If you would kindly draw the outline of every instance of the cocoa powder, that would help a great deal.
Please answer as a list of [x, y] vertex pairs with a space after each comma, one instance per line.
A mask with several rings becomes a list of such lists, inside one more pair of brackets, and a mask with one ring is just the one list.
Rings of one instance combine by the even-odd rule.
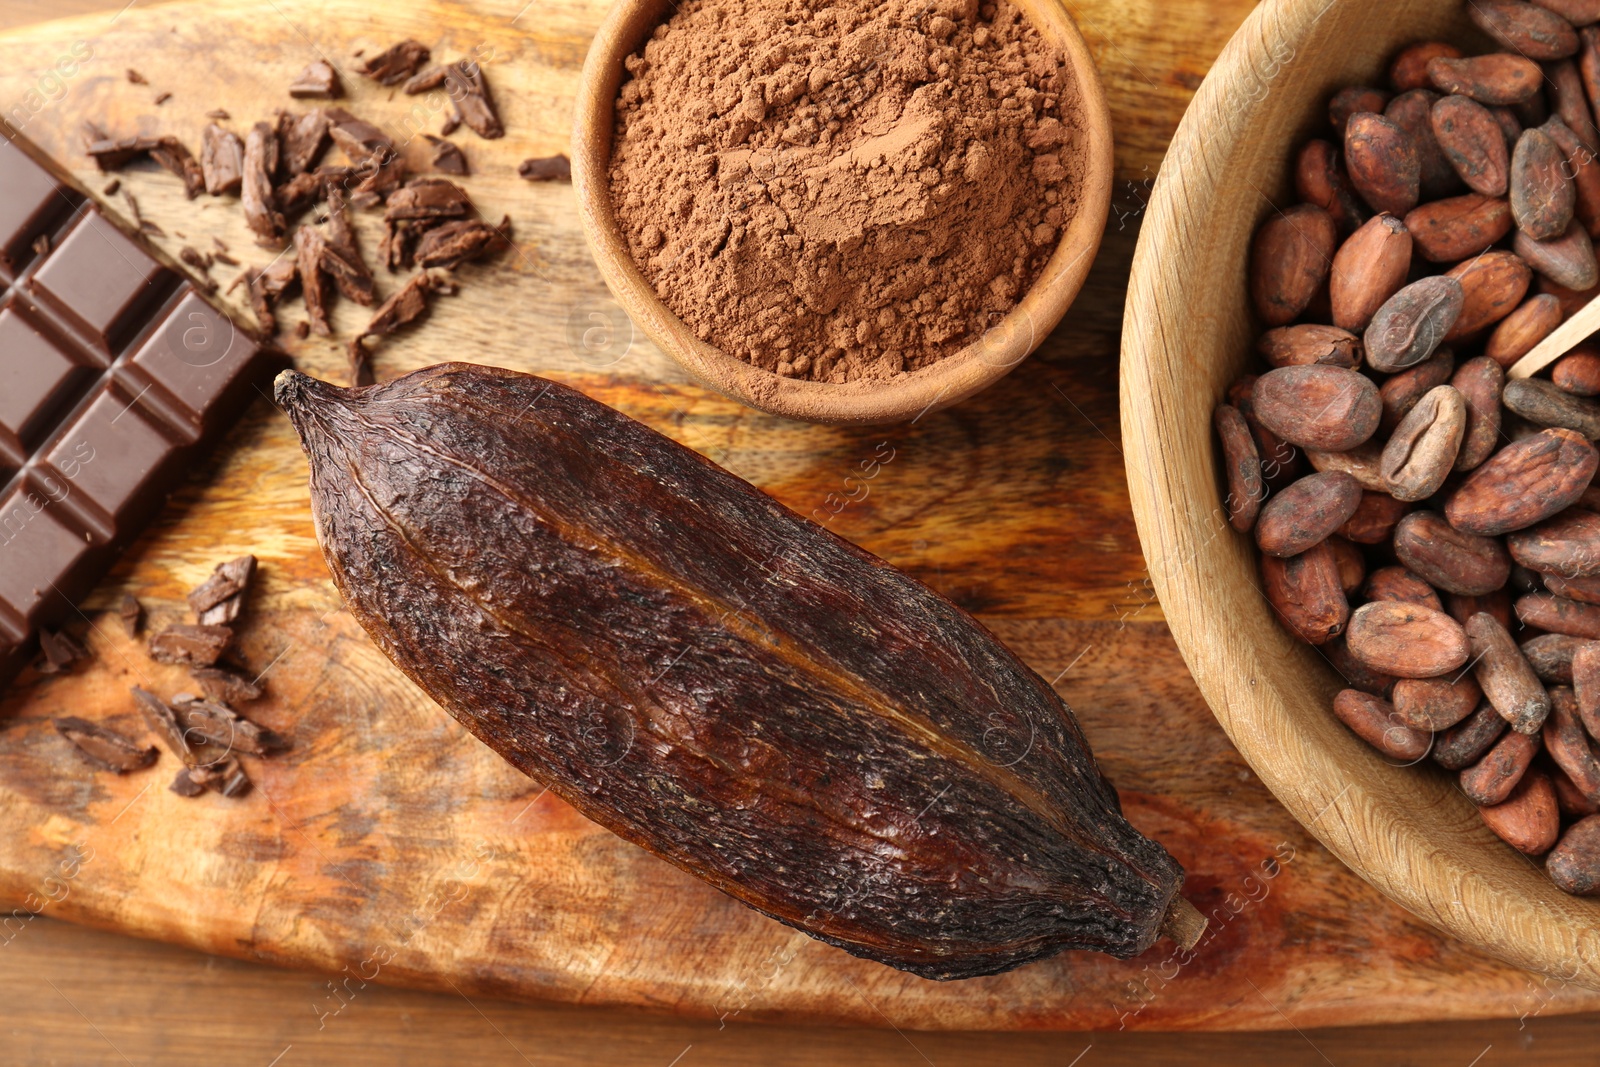
[[688, 0], [626, 64], [632, 76], [620, 90], [610, 173], [612, 202], [634, 258], [663, 301], [705, 342], [778, 375], [833, 383], [886, 379], [929, 366], [977, 340], [1025, 295], [1074, 217], [1086, 159], [1086, 123], [1071, 72], [1013, 6], [972, 0], [867, 0], [825, 7], [808, 0]]

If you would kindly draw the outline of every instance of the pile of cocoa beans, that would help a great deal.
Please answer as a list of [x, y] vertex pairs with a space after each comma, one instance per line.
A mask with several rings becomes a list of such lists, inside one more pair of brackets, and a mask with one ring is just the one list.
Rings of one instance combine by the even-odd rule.
[[1286, 627], [1321, 650], [1346, 683], [1331, 710], [1353, 732], [1397, 763], [1435, 765], [1453, 773], [1490, 828], [1518, 851], [1544, 859], [1550, 878], [1568, 894], [1600, 894], [1600, 486], [1590, 487], [1600, 463], [1600, 345], [1585, 343], [1555, 363], [1548, 376], [1509, 380], [1505, 371], [1600, 291], [1595, 242], [1600, 226], [1600, 0], [1472, 0], [1466, 15], [1504, 50], [1473, 57], [1442, 41], [1412, 44], [1392, 60], [1388, 87], [1352, 86], [1333, 95], [1328, 116], [1334, 136], [1305, 144], [1293, 168], [1298, 204], [1270, 213], [1254, 237], [1250, 296], [1266, 329], [1256, 348], [1268, 368], [1235, 381], [1214, 417], [1224, 459], [1228, 521], [1260, 546], [1263, 592]]

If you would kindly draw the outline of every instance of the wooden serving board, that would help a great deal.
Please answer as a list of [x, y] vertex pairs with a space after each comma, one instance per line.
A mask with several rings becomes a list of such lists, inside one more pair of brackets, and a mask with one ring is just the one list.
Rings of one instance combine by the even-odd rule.
[[[980, 398], [904, 427], [852, 431], [787, 423], [755, 413], [693, 384], [623, 320], [603, 289], [580, 236], [570, 188], [521, 183], [515, 162], [567, 147], [570, 97], [601, 2], [425, 2], [376, 8], [367, 0], [239, 0], [130, 8], [0, 36], [0, 106], [92, 190], [105, 182], [79, 154], [76, 127], [88, 117], [118, 132], [174, 133], [195, 145], [207, 110], [226, 108], [238, 129], [292, 103], [282, 89], [304, 64], [323, 55], [345, 71], [351, 110], [400, 134], [416, 102], [355, 77], [351, 57], [414, 35], [449, 59], [479, 47], [510, 134], [496, 143], [457, 133], [476, 170], [468, 183], [485, 216], [511, 215], [520, 247], [501, 263], [464, 269], [460, 296], [441, 301], [425, 328], [382, 344], [375, 361], [381, 377], [456, 358], [555, 376], [659, 428], [909, 571], [978, 614], [1070, 700], [1136, 825], [1165, 844], [1189, 870], [1187, 895], [1214, 919], [1214, 934], [1185, 962], [1164, 946], [1131, 963], [1076, 953], [995, 978], [939, 985], [855, 959], [766, 919], [583, 820], [478, 744], [393, 669], [341, 608], [314, 542], [301, 454], [286, 421], [263, 399], [84, 608], [93, 661], [65, 678], [25, 677], [0, 706], [0, 898], [31, 911], [237, 957], [328, 972], [327, 995], [304, 1013], [307, 1033], [328, 1025], [367, 981], [521, 998], [643, 1007], [708, 1018], [808, 1020], [906, 1028], [1260, 1028], [1571, 1011], [1600, 1007], [1600, 996], [1530, 977], [1443, 937], [1390, 904], [1330, 857], [1278, 806], [1232, 750], [1189, 679], [1148, 587], [1124, 487], [1115, 400], [1121, 305], [1143, 193], [1187, 99], [1251, 0], [1084, 0], [1073, 8], [1105, 72], [1121, 147], [1119, 189], [1106, 247], [1079, 303], [1041, 352]], [[139, 733], [127, 688], [137, 683], [169, 695], [187, 684], [183, 673], [151, 663], [105, 612], [128, 590], [143, 598], [158, 626], [184, 617], [183, 595], [218, 562], [249, 550], [264, 566], [241, 645], [271, 690], [249, 713], [294, 741], [286, 758], [248, 763], [258, 788], [243, 801], [169, 793], [174, 761], [122, 779], [86, 772], [48, 724], [52, 715], [79, 714]], [[207, 247], [214, 235], [259, 265], [233, 200], [186, 201], [170, 176], [130, 171], [122, 180], [168, 236], [161, 248]], [[338, 379], [345, 369], [337, 341], [289, 342], [302, 369]], [[346, 338], [367, 313], [341, 304], [335, 323]], [[378, 241], [370, 215], [360, 221], [369, 252]], [[874, 458], [882, 468], [869, 482], [852, 480]], [[88, 52], [71, 75], [47, 72]]]

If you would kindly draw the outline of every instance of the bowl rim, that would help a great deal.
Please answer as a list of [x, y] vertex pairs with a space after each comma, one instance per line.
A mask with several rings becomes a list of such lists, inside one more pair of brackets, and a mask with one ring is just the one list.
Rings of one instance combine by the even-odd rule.
[[[1306, 829], [1356, 873], [1421, 919], [1514, 965], [1600, 990], [1600, 899], [1568, 897], [1550, 884], [1543, 870], [1495, 838], [1449, 778], [1391, 766], [1334, 719], [1326, 705], [1335, 685], [1331, 671], [1275, 621], [1254, 587], [1255, 543], [1233, 532], [1222, 517], [1210, 413], [1218, 395], [1161, 387], [1176, 365], [1206, 348], [1195, 327], [1224, 332], [1249, 320], [1243, 281], [1245, 249], [1255, 222], [1239, 235], [1217, 236], [1227, 211], [1218, 186], [1239, 171], [1248, 138], [1298, 128], [1239, 100], [1239, 92], [1275, 77], [1285, 54], [1316, 48], [1312, 35], [1334, 33], [1328, 0], [1269, 0], [1254, 10], [1221, 54], [1181, 122], [1153, 190], [1133, 264], [1124, 329], [1120, 393], [1127, 472], [1134, 516], [1151, 577], [1174, 639], [1215, 717], [1258, 776]], [[1229, 280], [1206, 268], [1208, 255], [1220, 240], [1238, 254], [1238, 274]], [[1205, 300], [1206, 289], [1239, 283], [1235, 306]], [[1277, 89], [1254, 98], [1283, 103]], [[1245, 567], [1243, 589], [1229, 584]], [[1285, 159], [1299, 140], [1284, 140]]]
[[611, 210], [607, 179], [616, 96], [622, 83], [624, 58], [633, 53], [671, 5], [671, 0], [618, 0], [609, 10], [587, 54], [578, 86], [572, 142], [572, 176], [584, 235], [609, 290], [635, 323], [686, 370], [717, 391], [774, 415], [824, 424], [865, 425], [911, 421], [964, 400], [994, 383], [1024, 361], [1047, 338], [1079, 294], [1096, 257], [1109, 216], [1114, 162], [1112, 125], [1101, 78], [1080, 31], [1060, 0], [1010, 0], [1063, 53], [1076, 78], [1086, 121], [1087, 157], [1077, 212], [1043, 270], [1020, 302], [980, 339], [934, 365], [890, 381], [831, 384], [783, 378], [727, 355], [696, 337], [661, 300], [633, 260]]

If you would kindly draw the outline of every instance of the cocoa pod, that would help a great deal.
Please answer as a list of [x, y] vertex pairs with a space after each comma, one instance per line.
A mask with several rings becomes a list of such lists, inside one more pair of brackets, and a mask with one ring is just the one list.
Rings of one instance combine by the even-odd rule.
[[1329, 121], [1339, 135], [1343, 136], [1349, 119], [1354, 113], [1369, 112], [1382, 115], [1392, 95], [1383, 89], [1361, 86], [1347, 86], [1337, 91], [1330, 99], [1328, 110]]
[[1570, 668], [1571, 682], [1576, 698], [1579, 717], [1591, 739], [1600, 740], [1600, 643], [1568, 638], [1564, 638], [1571, 643]]
[[1431, 86], [1426, 65], [1434, 58], [1461, 58], [1464, 54], [1459, 48], [1446, 42], [1428, 41], [1410, 45], [1400, 51], [1391, 64], [1389, 74], [1391, 85], [1397, 93]]
[[1600, 465], [1600, 453], [1578, 433], [1565, 429], [1547, 429], [1503, 448], [1470, 475], [1450, 497], [1445, 510], [1446, 518], [1455, 529], [1487, 537], [1529, 528], [1566, 509], [1582, 495]]
[[1363, 489], [1361, 500], [1356, 510], [1338, 532], [1342, 536], [1356, 544], [1375, 545], [1387, 543], [1392, 537], [1396, 525], [1412, 507], [1408, 504], [1397, 500], [1385, 493]]
[[[1305, 145], [1297, 158], [1295, 173], [1295, 193], [1301, 201], [1321, 207], [1329, 213], [1339, 233], [1350, 234], [1366, 220], [1368, 210], [1360, 200], [1344, 169], [1336, 147], [1326, 140], [1312, 140]], [[1507, 206], [1507, 224], [1509, 229], [1509, 206]]]
[[[1575, 27], [1585, 27], [1600, 21], [1600, 0], [1533, 0], [1537, 5], [1557, 14]], [[1580, 29], [1580, 49], [1583, 34]]]
[[1390, 377], [1380, 389], [1380, 400], [1382, 411], [1380, 422], [1380, 434], [1390, 435], [1427, 393], [1450, 380], [1455, 372], [1454, 353], [1449, 349], [1440, 349], [1432, 357], [1417, 365]]
[[1600, 515], [1582, 508], [1570, 508], [1545, 522], [1512, 534], [1506, 540], [1511, 555], [1519, 564], [1537, 573], [1564, 579], [1582, 579], [1600, 576]]
[[1453, 95], [1440, 98], [1431, 109], [1430, 122], [1435, 139], [1446, 159], [1470, 190], [1485, 197], [1504, 198], [1508, 193], [1510, 154], [1500, 125], [1487, 108], [1467, 96]]
[[1508, 200], [1472, 193], [1419, 205], [1405, 216], [1404, 223], [1413, 240], [1415, 250], [1425, 260], [1435, 263], [1454, 263], [1483, 252], [1511, 232], [1514, 225]]
[[1574, 214], [1592, 238], [1600, 235], [1600, 161], [1559, 118], [1553, 118], [1541, 128], [1554, 141], [1565, 157], [1565, 173], [1573, 181], [1575, 200]]
[[1565, 60], [1546, 66], [1547, 94], [1551, 99], [1554, 116], [1569, 128], [1591, 154], [1600, 151], [1600, 145], [1577, 64], [1571, 60]]
[[1570, 826], [1546, 859], [1545, 869], [1552, 882], [1563, 892], [1578, 896], [1589, 896], [1600, 893], [1600, 816], [1590, 816]]
[[1537, 61], [1559, 60], [1576, 54], [1579, 46], [1577, 33], [1572, 24], [1547, 9], [1519, 0], [1474, 0], [1466, 6], [1471, 20], [1506, 50]]
[[1453, 327], [1444, 339], [1446, 343], [1470, 337], [1501, 320], [1517, 308], [1528, 291], [1532, 278], [1532, 271], [1520, 258], [1510, 252], [1490, 251], [1474, 259], [1458, 265], [1444, 276], [1456, 278], [1462, 284], [1464, 295], [1462, 310]]
[[1551, 712], [1542, 730], [1544, 750], [1590, 803], [1600, 804], [1600, 761], [1578, 714], [1576, 697], [1569, 687], [1555, 687], [1550, 690]]
[[[1574, 658], [1580, 648], [1588, 642], [1565, 635], [1545, 634], [1526, 641], [1521, 647], [1524, 656], [1541, 681], [1549, 685], [1575, 685]], [[1595, 684], [1600, 687], [1600, 675], [1596, 675]], [[1600, 701], [1600, 689], [1596, 690], [1596, 698]], [[1595, 664], [1600, 669], [1600, 659]]]
[[1466, 428], [1466, 404], [1460, 393], [1450, 386], [1442, 384], [1425, 394], [1396, 428], [1382, 455], [1380, 468], [1389, 494], [1398, 500], [1414, 502], [1427, 499], [1438, 491], [1455, 465]]
[[1487, 106], [1520, 104], [1534, 97], [1542, 86], [1544, 73], [1537, 63], [1521, 56], [1497, 53], [1463, 58], [1439, 56], [1428, 61], [1427, 73], [1433, 87], [1441, 93], [1467, 96]]
[[1465, 533], [1453, 528], [1435, 512], [1423, 510], [1410, 513], [1397, 524], [1394, 536], [1395, 553], [1402, 563], [1434, 588], [1461, 595], [1481, 596], [1502, 588], [1510, 578], [1511, 558], [1506, 549], [1498, 540]]
[[1483, 700], [1481, 690], [1474, 678], [1469, 675], [1456, 679], [1400, 679], [1393, 688], [1393, 704], [1395, 713], [1402, 723], [1416, 730], [1430, 732], [1442, 731], [1458, 724], [1472, 714]]
[[1367, 579], [1364, 590], [1364, 599], [1369, 602], [1393, 602], [1415, 604], [1443, 612], [1443, 605], [1434, 589], [1424, 579], [1402, 566], [1391, 566], [1374, 571]]
[[1502, 416], [1501, 396], [1505, 380], [1503, 368], [1489, 356], [1482, 356], [1467, 362], [1457, 369], [1450, 383], [1463, 397], [1466, 408], [1466, 429], [1455, 465], [1456, 471], [1470, 471], [1483, 463], [1498, 447]]
[[1597, 261], [1593, 241], [1581, 222], [1574, 220], [1563, 235], [1550, 241], [1537, 241], [1521, 230], [1513, 238], [1513, 251], [1537, 273], [1566, 288], [1577, 289], [1591, 288], [1600, 283], [1600, 265]]
[[1396, 372], [1413, 366], [1429, 358], [1453, 329], [1464, 308], [1466, 296], [1464, 287], [1458, 280], [1445, 276], [1430, 276], [1399, 289], [1377, 308], [1365, 330], [1364, 343], [1368, 363], [1374, 370]]
[[1558, 360], [1552, 367], [1552, 382], [1564, 391], [1577, 396], [1588, 397], [1600, 396], [1600, 352], [1591, 345], [1581, 350], [1576, 350]]
[[1332, 218], [1325, 209], [1309, 204], [1302, 204], [1268, 217], [1257, 230], [1252, 247], [1251, 291], [1257, 314], [1270, 327], [1287, 325], [1305, 311], [1326, 281], [1337, 244], [1337, 231]]
[[1509, 630], [1512, 623], [1512, 600], [1509, 591], [1501, 589], [1487, 594], [1471, 595], [1444, 593], [1443, 598], [1445, 612], [1464, 626], [1471, 617], [1481, 612], [1489, 615]]
[[1572, 430], [1591, 440], [1600, 438], [1600, 403], [1575, 396], [1562, 390], [1552, 382], [1541, 379], [1526, 378], [1508, 381], [1502, 392], [1502, 401], [1505, 407], [1538, 426]]
[[1351, 116], [1345, 131], [1344, 145], [1346, 169], [1352, 184], [1360, 196], [1374, 211], [1403, 216], [1417, 205], [1420, 193], [1421, 161], [1414, 141], [1399, 125], [1377, 114], [1359, 113]]
[[1384, 410], [1377, 385], [1363, 375], [1350, 369], [1326, 366], [1297, 366], [1275, 369], [1259, 377], [1253, 393], [1254, 415], [1283, 440], [1307, 449], [1345, 451], [1367, 442], [1377, 430]]
[[1356, 335], [1334, 326], [1308, 323], [1277, 328], [1266, 332], [1258, 341], [1257, 350], [1273, 368], [1316, 364], [1354, 369], [1361, 364], [1363, 357], [1362, 341]]
[[1366, 564], [1364, 555], [1359, 548], [1352, 543], [1336, 535], [1330, 535], [1324, 542], [1333, 553], [1340, 578], [1340, 585], [1347, 599], [1362, 588], [1366, 575]]
[[1529, 770], [1541, 747], [1540, 735], [1513, 732], [1504, 735], [1480, 761], [1460, 773], [1459, 780], [1463, 791], [1472, 802], [1481, 806], [1493, 806], [1505, 801]]
[[1350, 617], [1350, 611], [1335, 556], [1325, 544], [1319, 544], [1301, 555], [1284, 559], [1265, 555], [1261, 558], [1264, 592], [1269, 602], [1289, 629], [1307, 643], [1320, 646], [1343, 632]]
[[1350, 654], [1345, 639], [1341, 637], [1325, 643], [1321, 650], [1331, 665], [1347, 686], [1380, 696], [1387, 696], [1397, 681], [1394, 677], [1372, 670]]
[[1410, 136], [1417, 152], [1419, 163], [1419, 195], [1421, 199], [1433, 200], [1460, 192], [1463, 184], [1451, 162], [1436, 139], [1431, 119], [1432, 108], [1440, 98], [1439, 94], [1427, 88], [1419, 88], [1400, 94], [1392, 99], [1383, 110], [1383, 115]]
[[1339, 451], [1307, 450], [1305, 454], [1312, 467], [1319, 471], [1342, 471], [1352, 476], [1365, 491], [1384, 493], [1384, 484], [1380, 470], [1381, 450], [1374, 441], [1354, 449]]
[[1255, 531], [1258, 545], [1264, 553], [1282, 558], [1299, 555], [1328, 538], [1353, 515], [1360, 502], [1361, 490], [1353, 478], [1341, 471], [1307, 475], [1273, 497], [1262, 507]]
[[1261, 471], [1261, 464], [1253, 436], [1242, 414], [1232, 405], [1219, 405], [1214, 416], [1215, 426], [1221, 446], [1226, 483], [1225, 505], [1231, 526], [1243, 534], [1253, 528], [1266, 494]]
[[1555, 846], [1560, 834], [1559, 806], [1549, 775], [1535, 768], [1525, 775], [1505, 801], [1497, 805], [1479, 808], [1479, 812], [1485, 823], [1495, 834], [1522, 853], [1531, 856], [1542, 856]]
[[1518, 617], [1525, 625], [1551, 633], [1557, 633], [1589, 640], [1600, 640], [1600, 606], [1583, 604], [1546, 593], [1529, 595], [1518, 599], [1514, 607]]
[[1600, 803], [1592, 803], [1581, 793], [1564, 772], [1557, 767], [1551, 765], [1544, 768], [1550, 775], [1557, 797], [1559, 810], [1563, 819], [1578, 820], [1600, 812]]
[[1461, 626], [1443, 612], [1413, 604], [1390, 602], [1376, 602], [1363, 605], [1349, 617], [1347, 643], [1352, 655], [1373, 669], [1400, 678], [1431, 678], [1446, 674], [1462, 666], [1468, 660], [1468, 640]]
[[1393, 706], [1380, 697], [1355, 689], [1346, 689], [1337, 694], [1333, 703], [1333, 712], [1352, 732], [1388, 757], [1411, 764], [1427, 755], [1432, 738], [1429, 733], [1406, 726], [1398, 717]]
[[1556, 596], [1586, 604], [1600, 605], [1600, 577], [1565, 578], [1547, 574], [1544, 579], [1544, 583], [1549, 592]]
[[1485, 354], [1503, 368], [1509, 368], [1534, 348], [1560, 325], [1564, 317], [1559, 299], [1549, 294], [1540, 294], [1530, 298], [1497, 326], [1486, 345]]
[[1343, 243], [1334, 257], [1329, 281], [1330, 303], [1335, 326], [1348, 331], [1364, 331], [1379, 308], [1404, 286], [1412, 255], [1412, 239], [1403, 222], [1391, 215], [1384, 214], [1373, 217]]
[[1539, 129], [1524, 130], [1512, 154], [1509, 188], [1509, 196], [1513, 218], [1520, 231], [1537, 240], [1551, 240], [1565, 233], [1575, 216], [1576, 189], [1568, 171], [1566, 156], [1547, 132]]
[[1478, 682], [1489, 701], [1517, 733], [1538, 734], [1549, 712], [1549, 698], [1541, 682], [1505, 627], [1485, 612], [1470, 618], [1465, 627], [1475, 662], [1474, 671]]
[[1432, 753], [1433, 759], [1446, 770], [1460, 771], [1477, 763], [1491, 750], [1507, 730], [1507, 725], [1491, 705], [1486, 702], [1458, 724], [1436, 735]]

